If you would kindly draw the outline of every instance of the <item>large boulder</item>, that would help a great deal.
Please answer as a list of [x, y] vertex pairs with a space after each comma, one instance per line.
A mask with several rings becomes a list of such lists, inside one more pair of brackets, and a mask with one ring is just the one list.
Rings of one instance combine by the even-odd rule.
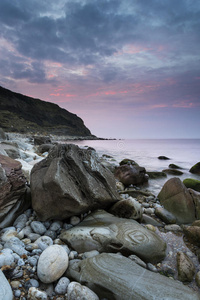
[[120, 166], [115, 170], [115, 177], [126, 186], [128, 186], [132, 184], [134, 185], [141, 184], [148, 181], [148, 176], [144, 167], [142, 167], [135, 165], [129, 164], [125, 164]]
[[116, 217], [102, 210], [95, 211], [88, 216], [78, 225], [71, 229], [64, 231], [59, 238], [69, 245], [79, 253], [95, 250], [102, 252], [120, 252], [126, 255], [134, 254], [136, 255], [146, 262], [152, 262], [152, 263], [160, 261], [165, 258], [166, 252], [166, 244], [158, 235], [144, 227], [134, 220], [121, 218]]
[[193, 167], [192, 165], [191, 169], [188, 171], [194, 174], [200, 174], [200, 162], [196, 163]]
[[55, 146], [49, 153], [48, 157], [36, 164], [33, 168], [31, 174], [31, 179], [32, 205], [38, 216], [43, 221], [54, 219], [63, 219], [98, 208], [104, 208], [114, 203], [120, 199], [119, 194], [117, 193], [115, 181], [113, 174], [99, 162], [98, 157], [95, 151], [91, 149], [81, 149], [77, 146], [72, 144], [60, 144]]
[[6, 156], [0, 154], [0, 228], [8, 226], [25, 210], [30, 206], [30, 199], [31, 198], [27, 197], [28, 191], [26, 185], [26, 180], [21, 169], [22, 166], [21, 163]]
[[71, 261], [67, 271], [67, 276], [70, 277], [79, 282], [86, 285], [98, 295], [100, 299], [117, 300], [162, 300], [186, 300], [191, 299], [196, 300], [200, 299], [200, 295], [180, 282], [175, 280], [170, 279], [167, 277], [150, 271], [140, 266], [130, 259], [118, 254], [103, 253], [94, 257], [79, 261]]
[[180, 179], [175, 177], [168, 180], [164, 185], [162, 189], [158, 195], [160, 202], [164, 207], [167, 210], [173, 214], [176, 218], [177, 225], [178, 224], [185, 224], [192, 223], [195, 219], [195, 206], [192, 197], [187, 189]]

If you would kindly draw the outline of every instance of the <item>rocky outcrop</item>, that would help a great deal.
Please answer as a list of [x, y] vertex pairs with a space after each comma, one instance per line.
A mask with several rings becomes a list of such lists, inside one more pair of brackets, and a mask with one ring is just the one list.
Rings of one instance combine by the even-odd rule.
[[19, 214], [20, 214], [30, 206], [30, 200], [27, 196], [26, 178], [24, 176], [21, 169], [21, 163], [6, 156], [0, 154], [0, 228], [8, 226], [14, 221]]
[[148, 176], [144, 167], [142, 167], [135, 165], [129, 164], [125, 164], [120, 166], [115, 170], [115, 177], [126, 186], [128, 186], [132, 184], [134, 185], [141, 184], [148, 181]]
[[168, 180], [164, 185], [162, 189], [158, 195], [160, 202], [164, 207], [167, 210], [175, 216], [177, 224], [185, 224], [192, 223], [195, 219], [196, 218], [195, 213], [195, 207], [192, 196], [191, 195], [185, 186], [181, 181], [180, 179], [175, 177]]
[[158, 300], [162, 299], [175, 300], [186, 300], [191, 299], [196, 300], [200, 299], [199, 295], [178, 281], [167, 278], [167, 277], [147, 270], [129, 259], [118, 254], [108, 254], [104, 253], [94, 257], [86, 259], [82, 261], [71, 261], [71, 262], [67, 271], [67, 275], [76, 280], [87, 285], [98, 295], [100, 299], [104, 298], [110, 300], [116, 299], [117, 300], [141, 300], [139, 299], [147, 300], [151, 299]]
[[120, 199], [116, 189], [115, 180], [113, 174], [99, 162], [98, 157], [95, 151], [90, 149], [80, 149], [77, 145], [68, 144], [62, 145], [60, 144], [55, 146], [49, 153], [48, 157], [34, 166], [31, 173], [31, 183], [32, 205], [38, 216], [41, 220], [58, 219], [65, 219], [71, 216], [77, 215], [98, 208], [104, 208], [114, 203]]
[[36, 133], [39, 132], [45, 134], [52, 134], [74, 136], [92, 136], [90, 131], [84, 124], [81, 118], [74, 114], [73, 114], [53, 103], [48, 102], [18, 94], [4, 88], [0, 87], [0, 122], [1, 126], [5, 131], [10, 132], [10, 131], [23, 133], [30, 132]]
[[166, 243], [156, 234], [148, 230], [137, 222], [133, 220], [118, 218], [102, 210], [100, 210], [91, 214], [84, 219], [85, 220], [75, 227], [65, 231], [59, 236], [64, 242], [68, 244], [79, 253], [92, 250], [97, 250], [100, 252], [120, 252], [126, 255], [135, 254], [146, 262], [158, 262], [165, 258]]

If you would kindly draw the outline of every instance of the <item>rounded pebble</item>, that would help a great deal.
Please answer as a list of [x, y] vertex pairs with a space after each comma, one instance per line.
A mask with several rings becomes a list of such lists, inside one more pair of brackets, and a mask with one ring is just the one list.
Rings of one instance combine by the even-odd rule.
[[33, 221], [30, 225], [33, 231], [38, 234], [42, 235], [46, 232], [46, 228], [41, 222], [37, 221]]
[[48, 236], [43, 236], [39, 238], [35, 241], [35, 243], [38, 247], [40, 249], [43, 251], [48, 247], [52, 245], [53, 245], [53, 240]]
[[86, 299], [89, 300], [99, 300], [99, 297], [91, 290], [85, 286], [82, 285], [76, 282], [71, 282], [68, 286], [67, 292], [68, 300]]
[[70, 224], [74, 226], [78, 225], [80, 222], [80, 218], [76, 216], [72, 216], [70, 219]]
[[67, 291], [68, 286], [70, 282], [70, 281], [67, 277], [63, 277], [61, 278], [60, 278], [55, 288], [55, 292], [58, 294], [65, 294]]

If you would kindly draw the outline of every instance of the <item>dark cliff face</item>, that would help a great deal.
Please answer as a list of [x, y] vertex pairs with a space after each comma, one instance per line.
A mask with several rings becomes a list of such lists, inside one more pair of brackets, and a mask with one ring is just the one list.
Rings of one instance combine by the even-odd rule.
[[83, 136], [91, 136], [90, 130], [85, 126], [83, 120], [76, 115], [71, 113], [66, 110], [59, 107], [58, 105], [29, 97], [11, 91], [4, 88], [0, 87], [0, 126], [6, 131], [20, 132], [23, 133], [30, 132], [34, 133], [39, 132], [44, 134], [49, 133], [60, 135]]

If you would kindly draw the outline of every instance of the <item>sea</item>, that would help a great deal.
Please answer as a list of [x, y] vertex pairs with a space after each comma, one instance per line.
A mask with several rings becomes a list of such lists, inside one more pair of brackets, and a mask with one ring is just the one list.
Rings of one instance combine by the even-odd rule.
[[[82, 147], [94, 147], [100, 157], [104, 154], [112, 156], [118, 164], [124, 158], [132, 159], [141, 166], [146, 168], [147, 171], [161, 171], [168, 168], [169, 164], [175, 164], [181, 167], [184, 174], [179, 176], [168, 175], [164, 178], [154, 179], [149, 180], [147, 184], [143, 188], [157, 195], [166, 181], [173, 177], [179, 177], [182, 181], [186, 178], [194, 178], [200, 181], [200, 175], [195, 175], [189, 172], [189, 169], [195, 164], [200, 161], [200, 139], [122, 139], [118, 140], [87, 140], [70, 142]], [[165, 156], [169, 158], [169, 160], [162, 160], [158, 159], [158, 156]]]

